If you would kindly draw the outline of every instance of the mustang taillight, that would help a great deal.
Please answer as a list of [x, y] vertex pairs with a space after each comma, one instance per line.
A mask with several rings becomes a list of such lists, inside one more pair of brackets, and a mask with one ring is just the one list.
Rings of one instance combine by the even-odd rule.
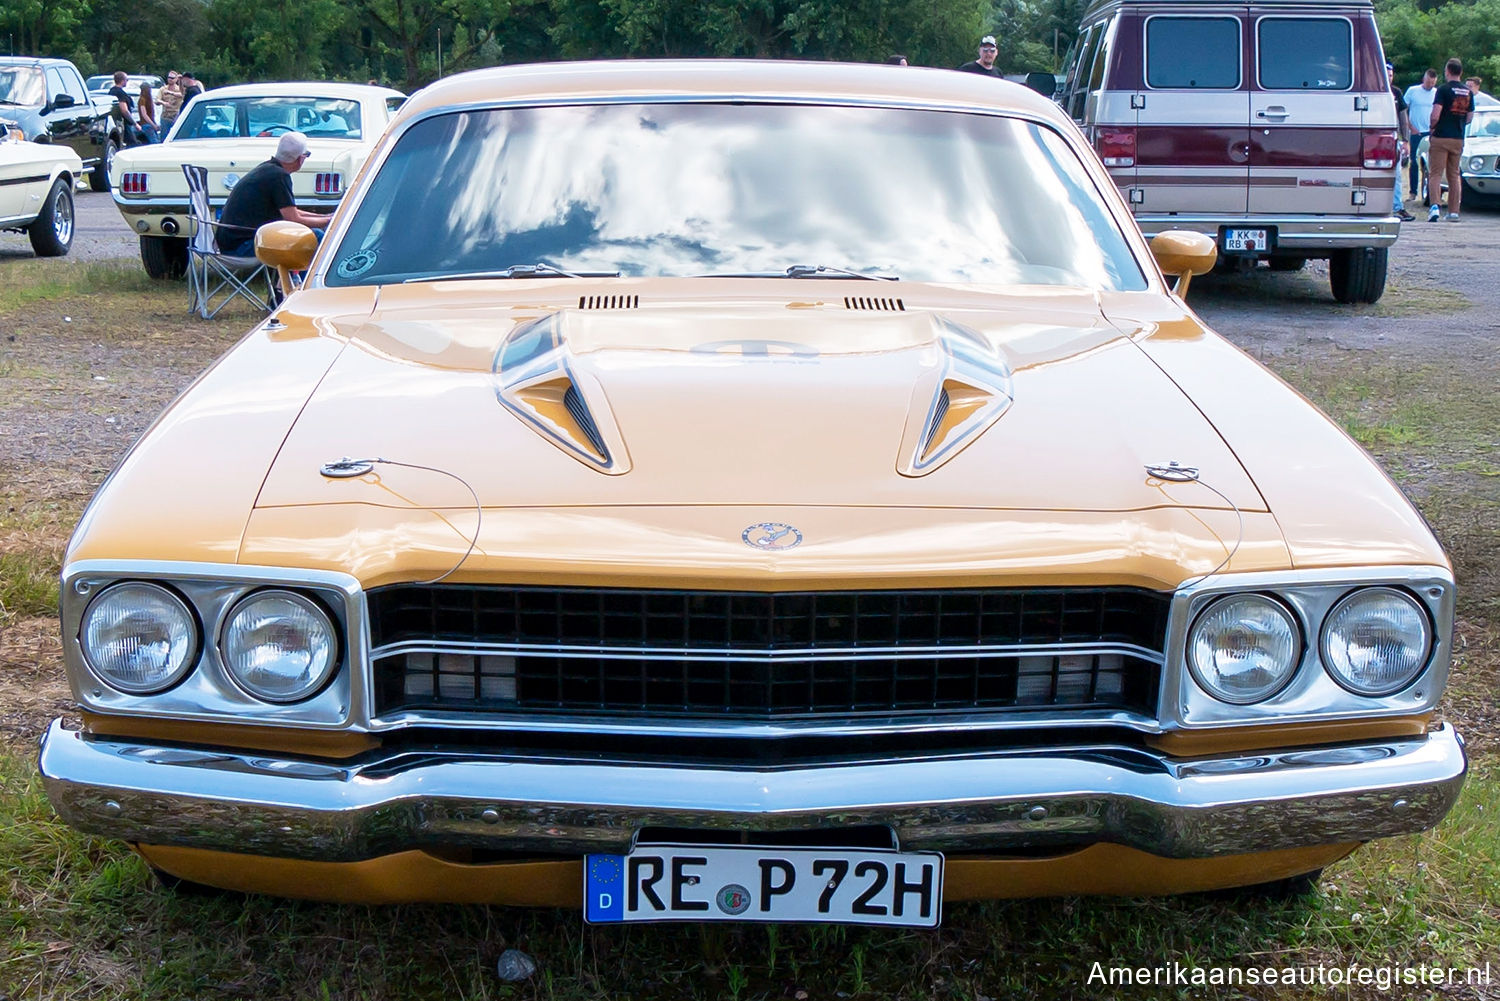
[[338, 194], [341, 190], [341, 174], [336, 172], [316, 173], [315, 182], [315, 194]]
[[1108, 167], [1129, 167], [1135, 165], [1136, 153], [1136, 132], [1135, 128], [1101, 127], [1096, 134], [1096, 148], [1104, 164]]
[[128, 172], [122, 174], [120, 186], [121, 193], [129, 195], [143, 195], [148, 193], [148, 174], [143, 172]]
[[1362, 160], [1364, 169], [1389, 169], [1396, 166], [1398, 155], [1397, 139], [1394, 133], [1386, 132], [1367, 132], [1362, 134]]

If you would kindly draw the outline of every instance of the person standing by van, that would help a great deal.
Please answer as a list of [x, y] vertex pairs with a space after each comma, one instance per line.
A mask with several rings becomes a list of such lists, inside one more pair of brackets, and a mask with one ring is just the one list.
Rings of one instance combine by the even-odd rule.
[[991, 35], [986, 35], [981, 40], [978, 51], [978, 59], [967, 62], [958, 67], [959, 71], [982, 74], [999, 78], [1001, 75], [995, 63], [998, 50], [995, 37]]
[[1440, 215], [1436, 185], [1446, 176], [1448, 186], [1448, 222], [1459, 222], [1462, 193], [1461, 169], [1462, 149], [1466, 125], [1472, 114], [1473, 96], [1462, 81], [1463, 69], [1461, 60], [1452, 57], [1445, 66], [1445, 82], [1435, 91], [1429, 145], [1429, 195], [1432, 203], [1429, 212], [1429, 222], [1436, 222]]
[[[1395, 106], [1397, 123], [1398, 158], [1404, 161], [1410, 152], [1409, 139], [1411, 129], [1408, 113], [1408, 109], [1401, 90], [1394, 82], [1394, 65], [1387, 61], [1386, 66], [1388, 82]], [[1399, 166], [1395, 173], [1393, 209], [1398, 218], [1404, 222], [1414, 221], [1415, 217], [1404, 209], [1404, 202], [1402, 192], [1403, 182]]]
[[1430, 121], [1437, 80], [1437, 70], [1429, 68], [1425, 72], [1421, 82], [1408, 87], [1404, 95], [1412, 130], [1409, 175], [1411, 196], [1415, 198], [1421, 194], [1418, 162], [1415, 153], [1422, 139], [1427, 137], [1430, 131]]

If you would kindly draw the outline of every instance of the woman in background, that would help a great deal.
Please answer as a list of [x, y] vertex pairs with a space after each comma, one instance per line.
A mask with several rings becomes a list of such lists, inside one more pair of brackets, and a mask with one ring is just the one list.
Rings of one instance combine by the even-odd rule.
[[161, 135], [157, 116], [155, 103], [149, 83], [143, 81], [140, 85], [137, 106], [137, 118], [139, 128], [143, 135], [143, 142], [153, 144], [161, 142]]

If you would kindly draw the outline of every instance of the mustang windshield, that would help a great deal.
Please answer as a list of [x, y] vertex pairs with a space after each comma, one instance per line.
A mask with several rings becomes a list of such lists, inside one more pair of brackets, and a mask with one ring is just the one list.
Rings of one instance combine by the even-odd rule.
[[374, 284], [498, 270], [541, 260], [569, 272], [619, 272], [626, 276], [785, 275], [789, 266], [812, 262], [845, 271], [923, 281], [1063, 285], [1108, 289], [1144, 289], [1143, 275], [1082, 165], [1061, 138], [1043, 126], [997, 116], [929, 111], [796, 105], [620, 104], [459, 112], [418, 122], [404, 133], [371, 182], [324, 278], [331, 285]]
[[361, 139], [360, 107], [357, 101], [308, 97], [241, 97], [198, 100], [189, 107], [182, 123], [170, 137], [172, 141], [245, 137], [275, 137], [290, 131], [301, 131], [311, 139]]

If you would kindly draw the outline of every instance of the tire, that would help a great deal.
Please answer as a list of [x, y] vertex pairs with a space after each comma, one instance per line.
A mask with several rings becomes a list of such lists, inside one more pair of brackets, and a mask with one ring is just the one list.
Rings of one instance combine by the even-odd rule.
[[89, 175], [89, 181], [90, 189], [95, 192], [106, 192], [110, 191], [109, 170], [118, 148], [113, 136], [107, 136], [99, 160]]
[[146, 271], [151, 278], [161, 280], [178, 280], [186, 274], [188, 256], [187, 249], [188, 244], [186, 238], [144, 235], [139, 237], [141, 260]]
[[38, 257], [53, 257], [66, 255], [70, 249], [74, 233], [74, 202], [69, 181], [64, 177], [55, 181], [44, 202], [40, 213], [27, 229], [29, 238], [34, 251]]
[[1388, 248], [1355, 248], [1334, 251], [1329, 258], [1330, 284], [1335, 299], [1341, 303], [1374, 303], [1380, 299], [1385, 289], [1388, 264]]
[[1271, 257], [1268, 262], [1270, 270], [1281, 272], [1294, 272], [1302, 270], [1306, 263], [1306, 257], [1281, 257]]

